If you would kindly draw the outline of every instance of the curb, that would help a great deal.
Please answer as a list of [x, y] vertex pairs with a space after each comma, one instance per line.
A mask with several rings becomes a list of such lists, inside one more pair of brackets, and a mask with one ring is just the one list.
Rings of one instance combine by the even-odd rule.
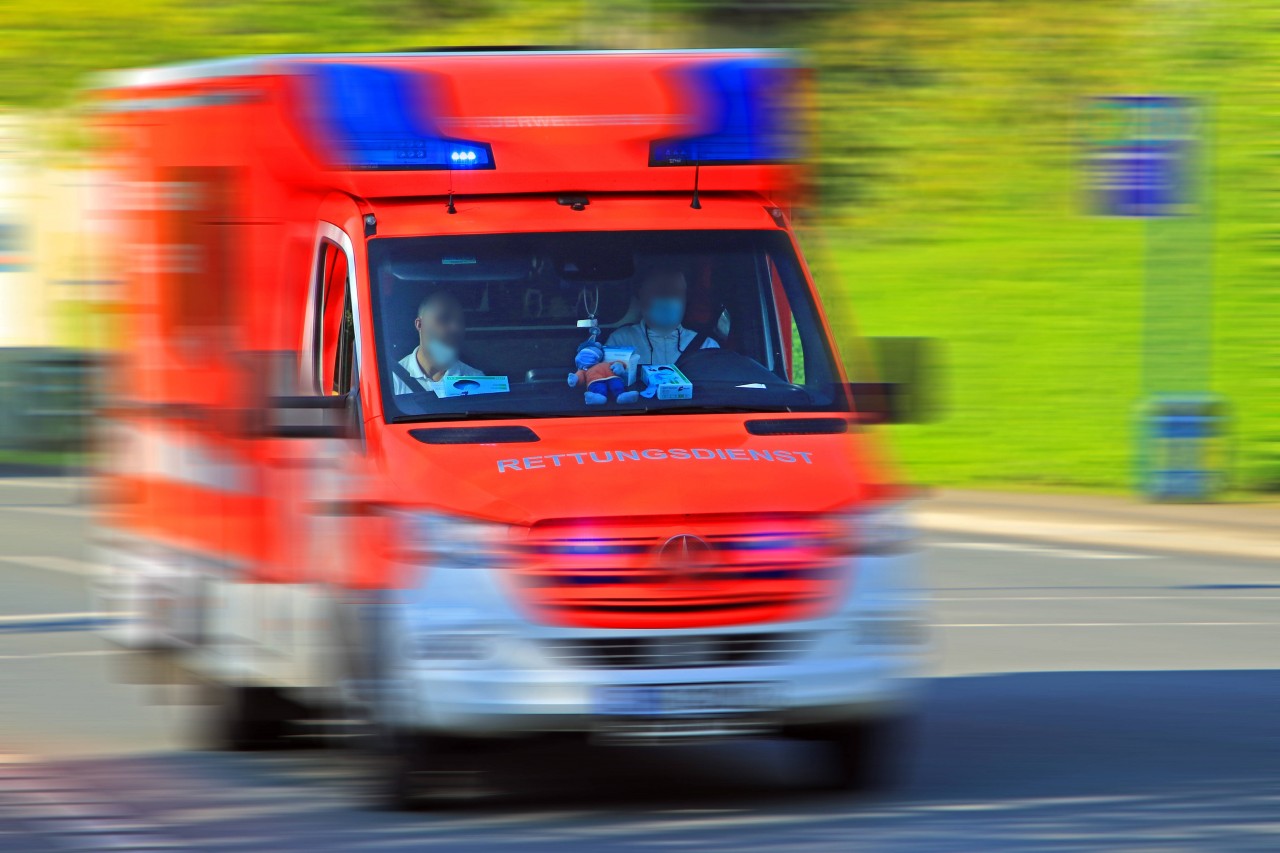
[[1280, 561], [1280, 540], [1199, 526], [1182, 528], [1153, 525], [1122, 524], [1086, 521], [1002, 516], [941, 510], [921, 509], [914, 513], [915, 522], [920, 529], [932, 532], [959, 533], [1118, 549]]

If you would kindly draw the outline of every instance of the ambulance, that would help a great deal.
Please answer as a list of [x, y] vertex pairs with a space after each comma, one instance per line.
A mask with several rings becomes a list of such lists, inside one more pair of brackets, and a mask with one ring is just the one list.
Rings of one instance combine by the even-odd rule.
[[755, 51], [477, 51], [251, 57], [110, 74], [91, 93], [90, 110], [117, 202], [120, 274], [129, 294], [101, 421], [103, 457], [97, 530], [103, 606], [116, 615], [111, 639], [213, 691], [220, 742], [237, 749], [276, 746], [320, 719], [361, 720], [384, 802], [401, 806], [439, 790], [481, 743], [560, 734], [639, 746], [758, 736], [815, 739], [828, 745], [830, 784], [859, 787], [888, 780], [925, 648], [902, 488], [881, 447], [887, 385], [850, 380], [793, 230], [805, 187], [809, 75], [786, 53]]

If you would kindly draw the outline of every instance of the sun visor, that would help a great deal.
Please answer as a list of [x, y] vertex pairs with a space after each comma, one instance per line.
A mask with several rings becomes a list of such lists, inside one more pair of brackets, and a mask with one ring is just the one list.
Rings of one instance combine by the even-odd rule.
[[396, 280], [416, 282], [455, 282], [486, 281], [491, 282], [524, 280], [530, 276], [530, 266], [528, 257], [500, 257], [459, 254], [436, 254], [426, 257], [416, 252], [412, 259], [392, 260], [385, 268]]

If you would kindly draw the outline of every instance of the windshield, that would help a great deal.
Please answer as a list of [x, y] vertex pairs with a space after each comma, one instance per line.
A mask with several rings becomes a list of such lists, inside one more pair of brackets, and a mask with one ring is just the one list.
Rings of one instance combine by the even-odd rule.
[[369, 246], [378, 364], [386, 418], [394, 422], [512, 417], [522, 418], [727, 411], [766, 412], [825, 411], [844, 408], [844, 394], [837, 393], [833, 358], [789, 238], [782, 231], [645, 231], [483, 235], [373, 239]]

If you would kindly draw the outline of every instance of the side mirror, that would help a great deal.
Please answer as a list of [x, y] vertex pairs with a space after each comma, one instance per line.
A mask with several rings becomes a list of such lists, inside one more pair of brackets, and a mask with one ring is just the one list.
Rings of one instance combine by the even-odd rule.
[[337, 439], [348, 438], [357, 434], [354, 397], [350, 395], [338, 396], [297, 396], [269, 398], [265, 413], [262, 435], [266, 437], [284, 438]]
[[866, 349], [864, 361], [849, 365], [850, 384], [849, 389], [857, 409], [879, 423], [923, 423], [937, 418], [940, 411], [938, 388], [939, 363], [939, 348], [936, 339], [915, 337], [864, 338]]

